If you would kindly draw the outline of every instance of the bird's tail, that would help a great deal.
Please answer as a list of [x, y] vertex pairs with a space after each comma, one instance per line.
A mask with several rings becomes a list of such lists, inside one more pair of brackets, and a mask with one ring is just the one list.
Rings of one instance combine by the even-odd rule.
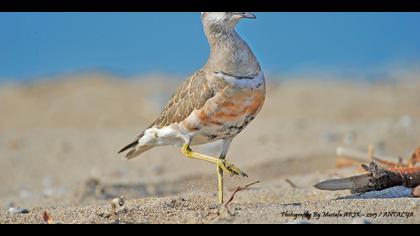
[[139, 145], [139, 144], [138, 140], [137, 140], [132, 143], [131, 143], [119, 151], [119, 153], [121, 153], [131, 149], [127, 154], [126, 153], [125, 159], [129, 160], [143, 153], [152, 148], [154, 147], [150, 145]]

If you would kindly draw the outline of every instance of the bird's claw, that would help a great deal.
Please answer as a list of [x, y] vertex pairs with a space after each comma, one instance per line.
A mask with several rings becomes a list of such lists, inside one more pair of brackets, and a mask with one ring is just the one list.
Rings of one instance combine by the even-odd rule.
[[239, 168], [232, 164], [224, 160], [219, 164], [219, 168], [220, 167], [232, 175], [235, 175], [243, 177], [248, 177], [248, 175], [239, 169]]

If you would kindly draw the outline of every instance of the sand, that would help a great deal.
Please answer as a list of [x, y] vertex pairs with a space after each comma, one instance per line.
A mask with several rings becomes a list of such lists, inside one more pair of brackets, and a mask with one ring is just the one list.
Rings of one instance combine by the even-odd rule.
[[[184, 158], [177, 147], [167, 147], [154, 149], [131, 161], [123, 161], [116, 152], [135, 137], [154, 120], [180, 79], [163, 76], [149, 76], [122, 80], [113, 76], [97, 73], [65, 75], [59, 78], [28, 84], [1, 84], [0, 89], [0, 162], [0, 223], [43, 223], [43, 211], [49, 212], [55, 223], [368, 223], [420, 223], [419, 199], [411, 198], [383, 199], [340, 199], [351, 195], [348, 191], [328, 192], [315, 189], [313, 185], [326, 179], [344, 177], [357, 174], [357, 167], [335, 168], [335, 148], [341, 146], [365, 150], [369, 144], [374, 145], [377, 152], [389, 156], [408, 156], [420, 143], [420, 92], [420, 72], [400, 72], [387, 75], [388, 81], [365, 82], [356, 80], [331, 80], [331, 76], [305, 77], [289, 80], [270, 78], [267, 102], [259, 117], [234, 140], [228, 159], [247, 173], [248, 179], [226, 177], [226, 199], [230, 196], [232, 188], [259, 180], [262, 182], [238, 193], [229, 207], [230, 213], [216, 204], [216, 168], [210, 164]], [[118, 208], [116, 216], [106, 217], [110, 209], [110, 199], [124, 195], [126, 204]], [[195, 148], [205, 153], [216, 155], [219, 149], [219, 143]], [[8, 210], [12, 205], [30, 210], [28, 214], [11, 214]]]

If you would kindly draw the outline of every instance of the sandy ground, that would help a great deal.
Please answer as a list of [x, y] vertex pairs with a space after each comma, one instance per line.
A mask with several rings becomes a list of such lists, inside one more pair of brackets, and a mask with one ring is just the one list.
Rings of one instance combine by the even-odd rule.
[[[335, 169], [335, 148], [341, 146], [366, 150], [368, 144], [373, 144], [378, 152], [391, 156], [408, 156], [420, 143], [420, 73], [408, 72], [390, 73], [388, 82], [333, 81], [331, 76], [307, 79], [303, 76], [295, 80], [270, 80], [267, 103], [258, 118], [234, 141], [228, 158], [251, 177], [244, 179], [227, 177], [226, 198], [230, 196], [230, 189], [256, 181], [262, 181], [247, 190], [238, 193], [229, 207], [231, 214], [216, 205], [216, 182], [215, 167], [207, 163], [183, 158], [178, 148], [166, 147], [152, 150], [141, 157], [128, 162], [120, 159], [116, 152], [140, 133], [158, 114], [178, 82], [175, 78], [159, 76], [121, 80], [102, 74], [68, 75], [58, 79], [23, 85], [7, 84], [0, 85], [0, 223], [43, 223], [42, 212], [47, 211], [56, 223], [286, 223], [290, 222], [331, 223], [420, 223], [419, 199], [410, 198], [392, 199], [339, 199], [348, 196], [349, 192], [322, 192], [311, 186], [325, 179], [355, 175], [355, 168]], [[127, 203], [118, 210], [118, 216], [105, 217], [110, 210], [110, 199], [124, 195]], [[216, 155], [219, 148], [218, 143], [195, 148], [205, 153]], [[30, 210], [28, 214], [11, 214], [8, 210], [12, 205]], [[294, 187], [285, 180], [290, 180]]]

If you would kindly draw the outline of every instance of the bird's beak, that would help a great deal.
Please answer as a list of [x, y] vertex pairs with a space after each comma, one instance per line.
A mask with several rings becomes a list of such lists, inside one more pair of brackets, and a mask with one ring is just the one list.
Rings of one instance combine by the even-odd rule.
[[252, 19], [256, 19], [256, 17], [253, 13], [247, 12], [243, 12], [239, 13], [242, 18]]

